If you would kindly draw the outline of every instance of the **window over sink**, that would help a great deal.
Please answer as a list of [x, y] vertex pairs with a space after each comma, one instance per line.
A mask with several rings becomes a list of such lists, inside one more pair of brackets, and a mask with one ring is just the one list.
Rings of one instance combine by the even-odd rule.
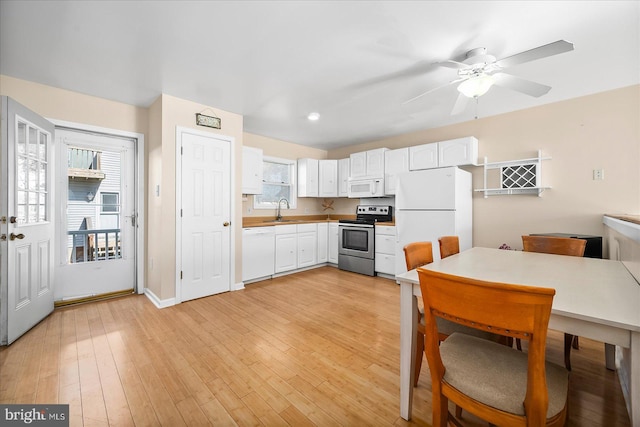
[[263, 185], [262, 194], [258, 194], [254, 196], [254, 209], [277, 209], [278, 201], [284, 198], [288, 200], [291, 209], [296, 208], [296, 197], [297, 193], [296, 182], [296, 161], [294, 160], [265, 156], [263, 160]]

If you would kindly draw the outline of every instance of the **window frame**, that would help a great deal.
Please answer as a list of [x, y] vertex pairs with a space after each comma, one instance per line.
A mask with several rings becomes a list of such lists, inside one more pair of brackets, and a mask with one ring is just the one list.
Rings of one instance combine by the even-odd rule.
[[[289, 159], [267, 156], [263, 156], [263, 163], [274, 163], [288, 165], [290, 170], [290, 183], [286, 184], [270, 182], [265, 181], [263, 176], [263, 187], [266, 185], [278, 185], [290, 187], [290, 198], [289, 203], [290, 209], [295, 209], [297, 205], [297, 161]], [[257, 200], [260, 198], [256, 196], [253, 197], [253, 208], [263, 210], [272, 209], [277, 209], [277, 201], [274, 201], [266, 203], [261, 203]], [[267, 168], [263, 168], [263, 170], [267, 170]]]
[[[112, 214], [113, 215], [120, 214], [121, 209], [120, 208], [120, 192], [113, 192], [107, 191], [109, 192], [100, 192], [100, 210], [99, 215], [108, 215]], [[116, 197], [117, 204], [104, 204], [104, 196], [113, 196], [115, 195]], [[113, 211], [104, 211], [105, 206], [111, 207], [115, 207], [117, 209]]]

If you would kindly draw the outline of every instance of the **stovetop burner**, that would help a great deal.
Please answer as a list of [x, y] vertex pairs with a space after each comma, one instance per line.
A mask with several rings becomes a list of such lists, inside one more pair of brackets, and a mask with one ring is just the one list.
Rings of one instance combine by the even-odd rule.
[[375, 219], [374, 219], [343, 219], [339, 220], [339, 223], [355, 224], [374, 225], [376, 221]]

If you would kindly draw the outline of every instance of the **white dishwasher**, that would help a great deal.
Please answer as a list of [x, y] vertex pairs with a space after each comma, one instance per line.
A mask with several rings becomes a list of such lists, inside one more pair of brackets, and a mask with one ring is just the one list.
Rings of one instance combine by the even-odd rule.
[[259, 227], [243, 228], [242, 241], [242, 278], [243, 282], [273, 275], [275, 270], [275, 226], [269, 226], [267, 227]]

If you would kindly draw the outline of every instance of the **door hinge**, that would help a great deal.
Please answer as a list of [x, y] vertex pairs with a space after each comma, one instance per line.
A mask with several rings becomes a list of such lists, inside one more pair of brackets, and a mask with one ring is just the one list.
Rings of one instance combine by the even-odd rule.
[[180, 274], [180, 278], [182, 281], [183, 277], [183, 273], [181, 270]]
[[180, 217], [184, 216], [183, 215], [183, 211], [184, 210], [180, 209]]
[[183, 155], [183, 151], [184, 149], [182, 146], [181, 149], [180, 154]]

